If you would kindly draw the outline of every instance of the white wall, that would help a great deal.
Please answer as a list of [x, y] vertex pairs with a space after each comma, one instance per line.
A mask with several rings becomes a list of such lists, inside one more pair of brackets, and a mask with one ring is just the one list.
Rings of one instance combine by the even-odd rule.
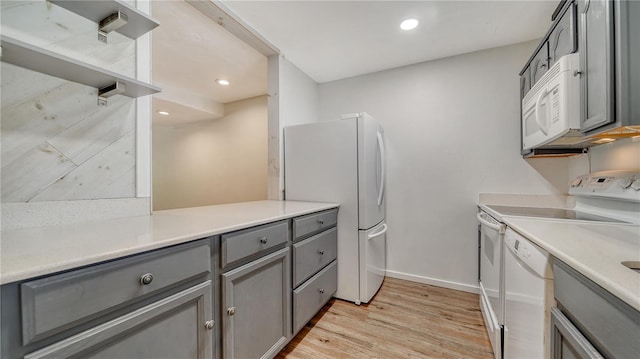
[[337, 119], [343, 113], [365, 111], [377, 118], [384, 126], [388, 152], [387, 222], [389, 226], [388, 239], [388, 267], [390, 275], [458, 288], [474, 290], [477, 279], [477, 238], [476, 203], [480, 192], [530, 193], [550, 194], [565, 193], [567, 189], [568, 158], [523, 160], [519, 153], [519, 82], [518, 73], [538, 42], [534, 41], [409, 66], [328, 83], [320, 84], [320, 120]]
[[269, 81], [269, 115], [271, 119], [269, 129], [269, 199], [283, 199], [284, 181], [284, 173], [283, 140], [282, 135], [284, 127], [294, 125], [318, 121], [319, 107], [319, 101], [318, 84], [283, 56], [273, 56], [269, 58], [270, 76], [277, 76], [275, 80], [271, 77]]
[[176, 126], [153, 125], [153, 206], [155, 210], [258, 200], [267, 199], [267, 96], [253, 98], [225, 104], [225, 116], [219, 119]]

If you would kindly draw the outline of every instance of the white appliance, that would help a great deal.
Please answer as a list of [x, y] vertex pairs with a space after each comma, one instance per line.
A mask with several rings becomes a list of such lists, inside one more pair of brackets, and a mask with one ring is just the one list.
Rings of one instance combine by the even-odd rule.
[[[496, 265], [502, 268], [502, 272], [495, 269], [496, 264], [488, 264], [486, 248], [493, 244], [481, 236], [480, 253], [481, 308], [490, 335], [495, 324], [488, 320], [487, 309], [482, 306], [483, 297], [490, 298], [492, 291], [483, 283], [496, 281], [495, 277], [501, 278], [503, 284], [498, 286], [501, 292], [498, 296], [503, 303], [494, 307], [503, 308], [502, 337], [502, 359], [549, 358], [549, 315], [550, 309], [554, 304], [551, 266], [548, 253], [507, 227], [503, 239], [503, 262]], [[483, 228], [488, 225], [481, 220], [490, 217], [495, 221], [490, 225], [502, 224], [502, 216], [532, 217], [552, 221], [588, 221], [617, 223], [621, 225], [640, 224], [640, 169], [631, 171], [606, 171], [596, 172], [578, 177], [570, 185], [569, 194], [575, 197], [576, 203], [575, 208], [548, 208], [493, 205], [480, 205], [478, 217]], [[493, 352], [501, 346], [496, 344]], [[496, 358], [501, 358], [496, 352]]]
[[509, 228], [505, 232], [504, 248], [505, 246], [504, 261], [505, 316], [504, 327], [504, 358], [533, 359], [550, 358], [550, 309], [554, 304], [552, 262], [551, 256], [544, 250]]
[[479, 272], [480, 304], [481, 312], [483, 316], [494, 354], [496, 359], [502, 358], [502, 340], [504, 319], [503, 280], [503, 241], [506, 225], [499, 222], [484, 211], [479, 211], [477, 217], [480, 223], [479, 236]]
[[577, 144], [584, 142], [580, 129], [579, 72], [579, 53], [562, 56], [534, 86], [522, 100], [522, 149], [526, 150], [546, 146], [562, 145], [563, 146]]
[[319, 201], [339, 203], [338, 220], [338, 286], [335, 297], [359, 303], [368, 303], [380, 287], [386, 272], [386, 236], [387, 226], [385, 222], [385, 152], [383, 130], [379, 123], [366, 113], [343, 115], [341, 120], [321, 122], [288, 127], [284, 129], [285, 185], [285, 199], [290, 200]]

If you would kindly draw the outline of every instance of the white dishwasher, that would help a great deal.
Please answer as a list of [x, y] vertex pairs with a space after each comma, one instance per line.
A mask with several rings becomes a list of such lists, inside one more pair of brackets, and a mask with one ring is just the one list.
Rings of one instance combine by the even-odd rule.
[[504, 351], [504, 359], [536, 359], [549, 358], [550, 332], [550, 309], [554, 305], [553, 280], [551, 257], [547, 252], [531, 242], [510, 228], [506, 229], [504, 240], [505, 249], [504, 258], [504, 288], [505, 292]]

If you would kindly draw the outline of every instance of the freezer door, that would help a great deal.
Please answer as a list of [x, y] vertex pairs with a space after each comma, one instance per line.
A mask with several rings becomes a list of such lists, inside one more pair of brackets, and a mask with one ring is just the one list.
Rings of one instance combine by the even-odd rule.
[[387, 225], [383, 221], [380, 225], [368, 230], [363, 230], [359, 231], [360, 258], [360, 301], [363, 303], [368, 303], [378, 291], [382, 284], [386, 273], [386, 266], [387, 248], [386, 239]]
[[384, 134], [382, 128], [378, 122], [366, 113], [360, 113], [358, 116], [358, 170], [359, 192], [359, 229], [369, 229], [379, 224], [385, 217], [385, 151]]

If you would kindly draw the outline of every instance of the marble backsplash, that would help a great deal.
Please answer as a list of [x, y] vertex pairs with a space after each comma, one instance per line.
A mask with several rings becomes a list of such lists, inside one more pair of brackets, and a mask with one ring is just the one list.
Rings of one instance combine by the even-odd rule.
[[[1, 203], [81, 200], [135, 197], [136, 103], [134, 99], [118, 95], [110, 98], [107, 106], [97, 106], [97, 89], [32, 71], [13, 65], [1, 63], [1, 118], [0, 125]], [[1, 16], [2, 34], [131, 77], [135, 77], [135, 41], [116, 33], [109, 34], [108, 45], [97, 40], [97, 24], [46, 1], [2, 1]]]

